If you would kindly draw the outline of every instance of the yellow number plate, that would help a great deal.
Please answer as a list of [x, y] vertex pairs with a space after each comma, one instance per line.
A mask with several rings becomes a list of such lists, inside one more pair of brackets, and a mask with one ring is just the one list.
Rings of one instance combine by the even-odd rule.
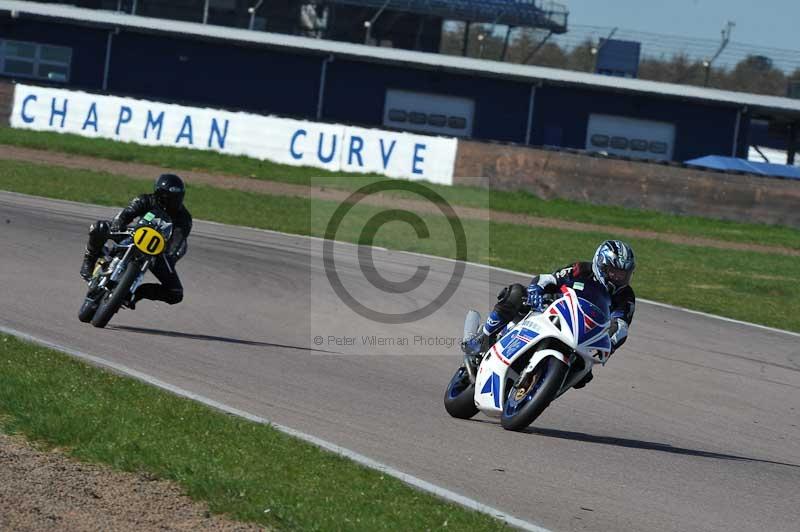
[[149, 227], [139, 227], [134, 233], [133, 238], [135, 246], [144, 253], [151, 255], [158, 255], [163, 252], [165, 245], [165, 240], [162, 234], [158, 231]]

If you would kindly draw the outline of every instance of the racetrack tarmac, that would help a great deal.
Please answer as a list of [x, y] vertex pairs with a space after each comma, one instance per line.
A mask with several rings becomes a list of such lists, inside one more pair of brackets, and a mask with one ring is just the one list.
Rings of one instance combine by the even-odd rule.
[[[629, 341], [584, 390], [572, 390], [552, 404], [527, 433], [510, 433], [482, 414], [469, 422], [449, 418], [442, 406], [443, 390], [461, 357], [453, 343], [461, 334], [464, 312], [471, 307], [486, 312], [501, 286], [529, 279], [510, 273], [470, 265], [445, 306], [418, 322], [394, 325], [356, 315], [333, 291], [323, 269], [321, 240], [196, 221], [187, 258], [179, 264], [187, 299], [177, 307], [142, 301], [135, 312], [122, 310], [104, 331], [79, 323], [76, 316], [85, 288], [77, 275], [89, 221], [114, 215], [113, 209], [0, 193], [0, 324], [123, 365], [201, 395], [319, 437], [553, 530], [740, 530], [795, 531], [800, 520], [800, 349], [798, 337], [640, 302]], [[334, 260], [343, 286], [360, 303], [383, 312], [406, 312], [422, 307], [449, 283], [454, 262], [377, 249], [372, 252], [376, 272], [395, 282], [409, 279], [419, 265], [431, 267], [423, 286], [404, 294], [387, 294], [366, 281], [354, 246], [335, 245]]]

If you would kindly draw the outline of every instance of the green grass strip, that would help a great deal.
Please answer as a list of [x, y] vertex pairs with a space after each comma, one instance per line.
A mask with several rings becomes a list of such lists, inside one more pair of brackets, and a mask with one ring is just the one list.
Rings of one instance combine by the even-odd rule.
[[6, 433], [22, 433], [32, 440], [68, 450], [70, 455], [85, 461], [105, 463], [124, 471], [147, 471], [165, 479], [177, 481], [193, 499], [207, 501], [212, 512], [229, 514], [236, 519], [260, 523], [281, 530], [498, 530], [506, 527], [492, 517], [462, 508], [412, 488], [402, 482], [284, 434], [271, 427], [230, 416], [126, 377], [121, 377], [83, 363], [61, 353], [0, 334], [0, 426]]
[[[789, 227], [721, 221], [699, 217], [681, 216], [627, 208], [603, 206], [564, 200], [545, 201], [525, 192], [507, 192], [459, 186], [453, 187], [430, 185], [453, 205], [489, 207], [494, 210], [540, 217], [698, 237], [710, 238], [734, 242], [753, 243], [800, 249], [800, 231]], [[0, 144], [4, 144], [56, 151], [121, 161], [151, 164], [179, 170], [195, 170], [305, 185], [312, 184], [352, 190], [366, 183], [364, 177], [327, 172], [316, 168], [287, 166], [240, 156], [223, 155], [215, 152], [169, 147], [153, 147], [101, 139], [91, 139], [75, 135], [0, 128]]]
[[[629, 239], [637, 254], [637, 269], [633, 282], [637, 296], [728, 317], [800, 332], [800, 286], [795, 281], [800, 275], [800, 262], [797, 258], [774, 254], [723, 250], [667, 243], [645, 239]], [[551, 271], [574, 260], [588, 259], [600, 241], [617, 235], [609, 233], [591, 233], [464, 220], [468, 241], [468, 261], [534, 273]], [[187, 204], [196, 218], [305, 235], [323, 236], [325, 228], [338, 203], [296, 197], [278, 197], [195, 185], [188, 188]], [[148, 191], [149, 183], [127, 177], [25, 163], [0, 161], [0, 189], [42, 196], [107, 205], [122, 206], [133, 196]], [[374, 245], [453, 258], [455, 247], [448, 223], [442, 216], [422, 215], [431, 233], [429, 238], [418, 238], [408, 225], [397, 223], [386, 224], [377, 234]], [[386, 209], [358, 204], [345, 219], [337, 235], [340, 240], [358, 242], [367, 219]]]

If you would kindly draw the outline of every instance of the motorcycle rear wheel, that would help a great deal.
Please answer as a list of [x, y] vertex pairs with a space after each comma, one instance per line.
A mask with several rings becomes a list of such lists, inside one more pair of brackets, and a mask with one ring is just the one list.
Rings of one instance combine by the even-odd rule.
[[136, 262], [131, 262], [127, 266], [115, 288], [111, 292], [106, 294], [101, 301], [91, 321], [92, 325], [99, 328], [105, 327], [124, 302], [130, 296], [130, 288], [136, 279], [140, 271], [140, 265]]
[[474, 402], [474, 383], [470, 382], [468, 373], [465, 367], [461, 366], [453, 376], [445, 391], [444, 398], [444, 405], [447, 412], [453, 417], [461, 419], [467, 419], [471, 418], [479, 412]]
[[543, 360], [524, 378], [516, 382], [507, 396], [501, 416], [501, 426], [507, 430], [518, 431], [525, 429], [547, 408], [558, 393], [569, 367], [551, 355]]

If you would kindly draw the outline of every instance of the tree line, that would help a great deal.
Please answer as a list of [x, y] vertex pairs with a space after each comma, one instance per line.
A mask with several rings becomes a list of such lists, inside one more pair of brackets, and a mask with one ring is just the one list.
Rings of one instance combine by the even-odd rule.
[[[681, 84], [711, 87], [726, 90], [778, 96], [786, 96], [790, 80], [800, 82], [800, 68], [789, 74], [774, 65], [770, 58], [755, 54], [747, 56], [730, 68], [712, 65], [708, 68], [702, 60], [690, 58], [687, 54], [679, 52], [668, 58], [641, 57], [638, 76], [641, 79]], [[522, 29], [515, 31], [513, 37], [506, 43], [503, 35], [495, 35], [484, 25], [471, 25], [466, 56], [496, 60], [587, 72], [595, 72], [596, 51], [597, 43], [589, 39], [568, 50], [553, 42], [542, 43], [543, 33], [539, 30]], [[464, 24], [453, 24], [443, 30], [440, 52], [452, 55], [462, 55], [464, 39]]]

